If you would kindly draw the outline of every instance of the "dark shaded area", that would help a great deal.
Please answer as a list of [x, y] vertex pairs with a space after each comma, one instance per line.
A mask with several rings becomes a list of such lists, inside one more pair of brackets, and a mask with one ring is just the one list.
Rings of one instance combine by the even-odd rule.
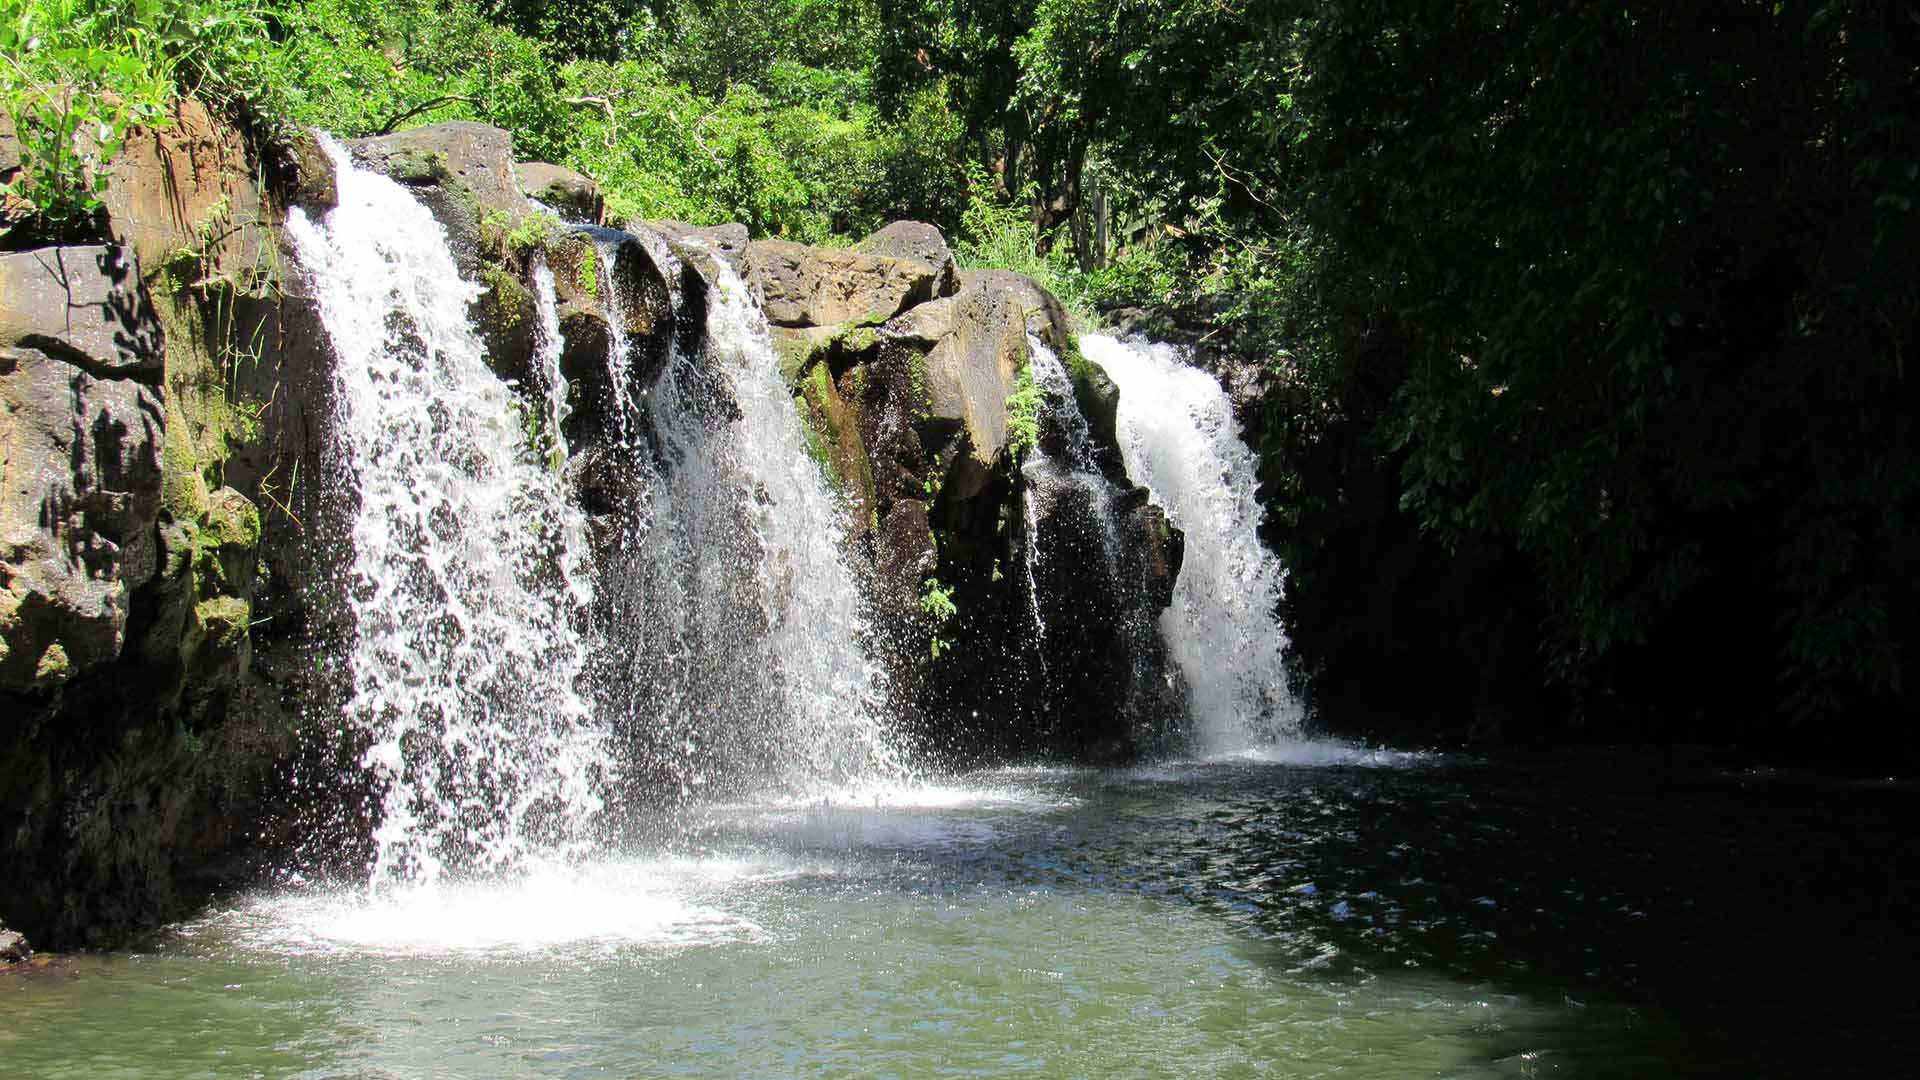
[[1699, 753], [1661, 756], [1590, 754], [1434, 760], [1396, 767], [1177, 767], [1063, 776], [1056, 783], [1074, 804], [1022, 820], [995, 818], [995, 843], [945, 849], [918, 881], [929, 892], [978, 886], [1139, 894], [1212, 913], [1270, 962], [1281, 993], [1303, 986], [1318, 994], [1377, 980], [1420, 979], [1493, 1004], [1514, 998], [1530, 1011], [1507, 1022], [1494, 1013], [1474, 1032], [1487, 1064], [1503, 1062], [1588, 1077], [1900, 1074], [1915, 1051], [1920, 1012], [1901, 984], [1919, 945], [1909, 916], [1920, 886], [1920, 863], [1903, 824], [1920, 808], [1920, 793], [1910, 783], [1741, 767]]

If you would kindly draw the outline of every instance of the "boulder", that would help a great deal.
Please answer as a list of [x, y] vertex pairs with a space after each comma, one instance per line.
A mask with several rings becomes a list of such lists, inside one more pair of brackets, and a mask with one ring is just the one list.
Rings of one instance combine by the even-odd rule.
[[48, 248], [0, 254], [0, 345], [37, 349], [101, 378], [135, 377], [156, 381], [162, 366], [162, 333], [129, 250], [115, 244]]
[[173, 268], [192, 280], [223, 276], [236, 281], [271, 278], [280, 262], [274, 228], [277, 215], [268, 208], [255, 182], [256, 166], [238, 130], [217, 120], [198, 102], [187, 98], [176, 105], [168, 126], [132, 130], [114, 163], [103, 199], [112, 238], [129, 249], [140, 272], [149, 277]]
[[1102, 367], [1086, 359], [1075, 346], [1066, 356], [1066, 366], [1077, 406], [1087, 421], [1090, 437], [1109, 472], [1124, 471], [1117, 435], [1117, 418], [1121, 391]]
[[542, 162], [522, 162], [515, 165], [520, 190], [526, 195], [552, 208], [565, 219], [578, 224], [597, 225], [608, 224], [606, 201], [597, 183], [583, 174], [565, 167]]
[[25, 936], [0, 924], [0, 966], [21, 962], [30, 958], [34, 952]]
[[[575, 447], [620, 427], [615, 414], [621, 400], [634, 401], [657, 378], [669, 354], [675, 315], [665, 274], [645, 245], [633, 234], [588, 226], [553, 244], [546, 253], [553, 278], [563, 341], [561, 367], [573, 398], [564, 436]], [[627, 350], [620, 365], [612, 362], [615, 341], [624, 339]], [[625, 385], [615, 385], [616, 373], [624, 373]]]
[[275, 178], [279, 192], [289, 205], [301, 206], [317, 213], [332, 208], [338, 202], [338, 179], [332, 158], [321, 145], [316, 133], [309, 129], [294, 129], [286, 138], [277, 161], [280, 171]]
[[718, 278], [709, 260], [716, 257], [743, 278], [748, 277], [742, 263], [750, 240], [747, 227], [740, 223], [729, 223], [713, 226], [696, 226], [675, 220], [657, 220], [643, 223], [645, 228], [653, 231], [671, 243], [678, 254], [700, 270], [709, 282]]
[[881, 339], [891, 347], [918, 352], [916, 367], [925, 393], [926, 423], [937, 445], [950, 433], [966, 435], [964, 451], [952, 454], [941, 490], [942, 499], [963, 500], [978, 494], [1007, 454], [1007, 399], [1015, 391], [1020, 370], [1028, 360], [1025, 322], [1012, 292], [975, 283], [964, 287], [956, 295], [917, 305], [881, 326]]
[[856, 245], [855, 250], [922, 262], [934, 271], [933, 297], [950, 296], [959, 289], [961, 272], [951, 250], [938, 228], [929, 224], [913, 221], [896, 221], [885, 226]]
[[125, 643], [131, 591], [154, 576], [156, 561], [156, 527], [162, 493], [163, 405], [154, 388], [128, 379], [97, 379], [82, 368], [37, 349], [5, 345], [0, 348], [0, 578], [0, 688], [17, 691], [55, 685], [80, 672], [118, 659]]
[[748, 281], [759, 291], [768, 323], [787, 326], [824, 326], [842, 323], [877, 324], [935, 295], [936, 277], [934, 269], [923, 261], [844, 249], [821, 249], [781, 240], [761, 240], [748, 243], [742, 260]]
[[495, 228], [510, 230], [527, 214], [527, 205], [516, 177], [509, 132], [488, 125], [466, 121], [453, 121], [346, 143], [351, 155], [358, 161], [412, 188], [445, 229], [462, 276], [474, 281], [488, 242], [486, 233]]
[[1031, 277], [1017, 272], [997, 270], [962, 271], [961, 280], [963, 287], [970, 285], [1010, 293], [1022, 313], [1027, 331], [1039, 338], [1057, 353], [1063, 354], [1071, 347], [1075, 337], [1072, 318], [1058, 299]]

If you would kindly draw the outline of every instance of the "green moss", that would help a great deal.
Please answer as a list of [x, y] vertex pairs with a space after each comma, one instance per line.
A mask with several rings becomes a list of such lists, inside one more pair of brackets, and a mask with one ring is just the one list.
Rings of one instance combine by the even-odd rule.
[[225, 651], [237, 650], [245, 643], [251, 615], [251, 605], [244, 599], [228, 596], [219, 596], [201, 601], [194, 606], [193, 615], [203, 641]]
[[799, 387], [808, 370], [813, 366], [825, 367], [814, 363], [823, 351], [819, 345], [805, 334], [776, 331], [771, 338], [772, 344], [779, 359], [783, 378], [789, 386]]
[[35, 674], [36, 681], [45, 682], [53, 682], [64, 681], [71, 673], [71, 662], [63, 646], [57, 642], [49, 645], [38, 661]]
[[910, 353], [908, 361], [909, 387], [912, 397], [911, 414], [922, 421], [931, 417], [931, 403], [926, 374], [926, 359], [924, 354], [915, 351]]
[[524, 257], [549, 247], [562, 230], [562, 223], [556, 215], [545, 211], [536, 211], [526, 215], [506, 236], [506, 246], [511, 253]]
[[1016, 389], [1005, 401], [1007, 420], [1007, 449], [1016, 465], [1037, 442], [1039, 409], [1046, 396], [1045, 391], [1037, 384], [1030, 360], [1023, 365], [1016, 379]]
[[1077, 384], [1094, 377], [1100, 370], [1085, 356], [1080, 347], [1078, 334], [1069, 341], [1061, 356], [1061, 360], [1071, 379]]
[[443, 152], [411, 147], [402, 147], [389, 153], [385, 160], [385, 172], [393, 179], [401, 183], [418, 184], [433, 184], [452, 178], [452, 172]]
[[804, 395], [796, 395], [794, 401], [801, 420], [801, 426], [808, 454], [836, 487], [843, 487], [844, 483], [834, 468], [831, 455], [825, 441], [816, 426], [815, 411]]
[[479, 275], [487, 290], [482, 298], [479, 311], [482, 335], [489, 339], [514, 332], [526, 318], [531, 296], [516, 276], [504, 268], [484, 261], [480, 266]]
[[836, 337], [834, 343], [836, 348], [847, 354], [858, 354], [867, 352], [877, 347], [879, 338], [875, 330], [870, 326], [862, 324], [851, 327]]
[[589, 241], [582, 241], [582, 249], [577, 272], [577, 283], [580, 290], [591, 299], [597, 302], [600, 296], [599, 265], [599, 255], [597, 247]]

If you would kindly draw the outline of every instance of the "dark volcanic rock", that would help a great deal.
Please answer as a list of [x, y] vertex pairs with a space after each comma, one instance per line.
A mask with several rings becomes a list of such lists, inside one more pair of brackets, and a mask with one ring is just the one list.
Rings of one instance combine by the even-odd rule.
[[161, 328], [140, 279], [139, 269], [129, 250], [116, 244], [75, 247], [56, 247], [0, 254], [0, 345], [40, 350], [101, 378], [137, 377], [156, 382], [161, 368]]

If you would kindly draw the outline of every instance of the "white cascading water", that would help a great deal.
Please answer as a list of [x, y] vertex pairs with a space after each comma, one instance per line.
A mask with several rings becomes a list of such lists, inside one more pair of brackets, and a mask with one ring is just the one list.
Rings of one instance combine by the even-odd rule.
[[532, 271], [538, 323], [536, 362], [534, 373], [540, 384], [536, 389], [545, 404], [539, 441], [550, 470], [558, 470], [566, 461], [567, 449], [563, 425], [571, 410], [568, 401], [568, 387], [560, 365], [564, 348], [555, 281], [545, 255], [537, 255], [533, 260]]
[[600, 303], [604, 307], [610, 336], [608, 356], [610, 383], [614, 397], [613, 405], [619, 432], [624, 438], [632, 434], [631, 425], [635, 409], [631, 394], [632, 375], [631, 364], [632, 349], [627, 330], [629, 313], [624, 309], [629, 300], [618, 284], [617, 266], [619, 242], [616, 238], [597, 236], [594, 240], [595, 265]]
[[[609, 584], [618, 624], [607, 627], [610, 648], [627, 658], [612, 680], [626, 691], [624, 724], [643, 733], [655, 760], [645, 764], [660, 780], [677, 781], [685, 798], [700, 788], [739, 795], [772, 787], [812, 799], [891, 785], [905, 777], [905, 763], [887, 735], [884, 676], [863, 648], [869, 636], [858, 581], [844, 556], [843, 508], [807, 451], [801, 424], [757, 303], [733, 271], [718, 259], [707, 259], [705, 344], [699, 356], [683, 355], [676, 341], [661, 376], [632, 404], [637, 417], [621, 429], [638, 433], [627, 448], [642, 478], [640, 518]], [[671, 258], [658, 243], [649, 245], [657, 262]]]
[[426, 209], [395, 181], [354, 165], [341, 146], [325, 144], [338, 170], [339, 203], [318, 222], [293, 209], [287, 225], [336, 353], [333, 456], [358, 503], [351, 522], [352, 560], [345, 594], [354, 619], [349, 716], [371, 742], [362, 759], [381, 792], [372, 888], [430, 884], [447, 874], [486, 873], [584, 848], [600, 799], [595, 783], [602, 739], [576, 686], [587, 657], [576, 623], [588, 586], [582, 517], [568, 503], [557, 475], [526, 445], [523, 407], [491, 371], [467, 312], [481, 290], [459, 277], [443, 231]]
[[1213, 376], [1184, 362], [1178, 349], [1170, 345], [1123, 342], [1102, 334], [1081, 337], [1083, 355], [1101, 366], [1120, 389], [1118, 435], [1128, 475], [1147, 488], [1185, 538], [1185, 550], [1171, 605], [1160, 617], [1167, 648], [1184, 675], [1199, 752], [1210, 757], [1249, 753], [1298, 733], [1302, 711], [1287, 687], [1283, 661], [1287, 641], [1276, 614], [1283, 590], [1284, 569], [1256, 534], [1263, 513], [1256, 499], [1256, 458], [1243, 442], [1228, 397]]

